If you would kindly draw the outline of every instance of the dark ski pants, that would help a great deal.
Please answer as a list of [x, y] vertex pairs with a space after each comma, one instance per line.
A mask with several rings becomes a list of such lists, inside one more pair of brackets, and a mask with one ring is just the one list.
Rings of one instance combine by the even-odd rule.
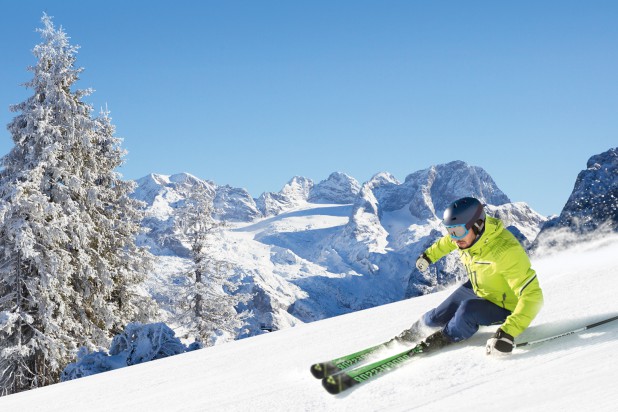
[[511, 313], [511, 312], [489, 301], [479, 297], [474, 293], [470, 280], [455, 290], [450, 296], [437, 307], [431, 310], [423, 315], [423, 320], [425, 324], [431, 327], [443, 327], [443, 331], [446, 336], [454, 342], [457, 342], [468, 338], [478, 331], [480, 325], [484, 325], [501, 324]]

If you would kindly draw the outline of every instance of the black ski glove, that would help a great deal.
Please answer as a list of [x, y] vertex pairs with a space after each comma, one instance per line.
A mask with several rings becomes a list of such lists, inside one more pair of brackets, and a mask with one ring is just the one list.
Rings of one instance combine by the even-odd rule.
[[505, 333], [500, 327], [493, 336], [487, 342], [486, 347], [486, 351], [487, 355], [502, 354], [510, 354], [514, 347], [514, 337], [506, 333]]
[[423, 252], [418, 258], [416, 262], [416, 266], [418, 270], [422, 272], [426, 271], [431, 263], [427, 256]]

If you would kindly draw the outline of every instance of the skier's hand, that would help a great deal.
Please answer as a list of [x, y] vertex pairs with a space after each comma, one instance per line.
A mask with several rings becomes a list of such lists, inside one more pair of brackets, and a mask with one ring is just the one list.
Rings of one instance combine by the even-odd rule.
[[416, 262], [416, 266], [418, 270], [422, 272], [426, 271], [431, 263], [425, 254], [423, 252], [418, 258]]
[[487, 342], [486, 347], [486, 351], [487, 355], [510, 354], [514, 347], [514, 338], [499, 328], [493, 336]]

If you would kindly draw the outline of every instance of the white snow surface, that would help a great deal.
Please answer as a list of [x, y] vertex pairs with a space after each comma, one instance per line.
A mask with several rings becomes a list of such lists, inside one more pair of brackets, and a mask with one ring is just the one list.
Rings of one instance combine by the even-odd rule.
[[[455, 286], [437, 293], [332, 318], [172, 357], [0, 398], [0, 411], [107, 411], [118, 410], [185, 411], [398, 411], [420, 410], [427, 411], [463, 410], [484, 411], [508, 410], [616, 411], [618, 403], [618, 320], [587, 331], [515, 350], [511, 356], [487, 357], [483, 346], [496, 327], [484, 327], [468, 341], [453, 345], [438, 353], [418, 358], [384, 376], [336, 396], [327, 393], [309, 371], [311, 364], [361, 349], [392, 337], [446, 297]], [[545, 306], [533, 323], [516, 341], [524, 342], [571, 330], [618, 314], [618, 234], [611, 235], [533, 260], [545, 297]]]

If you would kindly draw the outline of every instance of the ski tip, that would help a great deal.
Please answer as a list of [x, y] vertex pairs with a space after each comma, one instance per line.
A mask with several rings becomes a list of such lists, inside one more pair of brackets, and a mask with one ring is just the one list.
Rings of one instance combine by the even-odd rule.
[[328, 393], [335, 395], [341, 393], [344, 389], [341, 380], [341, 376], [328, 376], [322, 380], [322, 384]]
[[334, 395], [339, 394], [353, 386], [358, 383], [344, 373], [336, 375], [331, 375], [326, 377], [322, 380], [322, 384], [326, 391]]
[[312, 365], [310, 369], [311, 373], [314, 377], [318, 379], [322, 379], [326, 377], [327, 376], [326, 371], [325, 365], [322, 363], [319, 363]]
[[318, 379], [322, 379], [327, 377], [327, 376], [335, 374], [341, 371], [334, 363], [330, 362], [322, 362], [324, 363], [319, 363], [312, 365], [310, 369], [313, 376]]

